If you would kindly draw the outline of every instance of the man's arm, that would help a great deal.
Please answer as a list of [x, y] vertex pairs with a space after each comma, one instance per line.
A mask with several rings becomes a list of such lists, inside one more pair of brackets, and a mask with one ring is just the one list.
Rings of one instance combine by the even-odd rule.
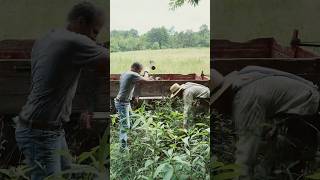
[[145, 71], [143, 76], [140, 76], [138, 80], [136, 81], [138, 82], [142, 82], [153, 81], [153, 80], [149, 75], [148, 71]]
[[238, 136], [238, 140], [236, 144], [236, 153], [235, 151], [236, 164], [239, 164], [243, 169], [242, 175], [249, 178], [250, 171], [249, 171], [252, 167], [252, 163], [256, 161], [259, 144], [260, 144], [263, 127], [266, 122], [266, 108], [263, 103], [261, 98], [259, 98], [257, 94], [248, 94], [247, 91], [240, 91], [235, 95], [232, 107], [233, 108], [232, 115], [232, 120], [235, 122], [236, 132]]
[[191, 121], [193, 117], [192, 108], [192, 104], [194, 99], [191, 93], [186, 92], [185, 91], [183, 95], [184, 111], [184, 127], [187, 127], [189, 123], [190, 119]]
[[94, 62], [88, 64], [87, 67], [90, 69], [94, 69], [97, 73], [102, 75], [105, 76], [109, 73], [109, 69], [108, 68], [109, 66], [108, 61], [109, 63], [109, 58], [107, 57], [100, 57], [102, 58], [97, 58], [97, 60], [93, 61]]
[[74, 40], [72, 46], [74, 46], [74, 51], [72, 59], [72, 61], [74, 64], [89, 68], [90, 69], [94, 69], [99, 73], [103, 74], [107, 74], [108, 73], [108, 69], [109, 55], [108, 50], [94, 41], [82, 35], [78, 35]]

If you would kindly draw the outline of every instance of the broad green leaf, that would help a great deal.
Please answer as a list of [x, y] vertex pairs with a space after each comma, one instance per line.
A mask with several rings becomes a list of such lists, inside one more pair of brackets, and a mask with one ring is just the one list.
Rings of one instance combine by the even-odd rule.
[[217, 161], [213, 161], [212, 164], [212, 168], [214, 169], [224, 166], [224, 163]]
[[164, 152], [167, 157], [169, 157], [168, 151], [164, 150], [161, 151]]
[[144, 167], [146, 168], [155, 162], [152, 160], [148, 160], [145, 162], [145, 166]]
[[191, 165], [189, 162], [182, 160], [180, 156], [176, 156], [172, 159], [180, 163], [188, 166], [189, 168]]
[[188, 148], [185, 148], [185, 151], [188, 156], [192, 155], [191, 154], [191, 153]]
[[207, 127], [209, 125], [202, 123], [196, 123], [196, 126], [203, 126]]
[[168, 151], [168, 155], [171, 157], [173, 153], [173, 149], [169, 149]]
[[159, 173], [163, 171], [164, 169], [168, 164], [169, 163], [164, 163], [162, 164], [161, 164], [157, 167], [155, 172], [154, 173], [153, 178], [156, 178], [159, 174]]
[[155, 156], [154, 158], [154, 162], [157, 162], [158, 161], [160, 157], [159, 156]]
[[144, 167], [142, 168], [140, 168], [137, 172], [139, 173], [143, 171], [148, 170]]
[[181, 140], [183, 141], [185, 145], [189, 146], [189, 137], [186, 137]]
[[162, 179], [165, 180], [170, 180], [173, 175], [173, 173], [174, 169], [172, 165], [168, 164], [165, 174], [164, 178]]
[[308, 179], [320, 180], [320, 172], [317, 172], [311, 175], [306, 176], [307, 180]]
[[216, 169], [219, 170], [240, 170], [241, 168], [242, 167], [236, 164], [228, 164], [230, 165], [225, 165], [218, 168]]
[[6, 175], [6, 176], [10, 177], [10, 170], [8, 169], [0, 169], [0, 174]]
[[92, 152], [84, 152], [82, 153], [78, 156], [77, 161], [79, 163], [81, 163], [85, 160], [91, 157], [89, 156], [92, 156]]
[[134, 129], [138, 126], [141, 121], [140, 119], [137, 119], [132, 126], [132, 129]]
[[192, 165], [196, 165], [196, 164], [199, 159], [199, 157], [197, 157], [192, 161]]
[[216, 180], [229, 180], [240, 176], [241, 174], [238, 172], [224, 172], [226, 173], [221, 173], [213, 176], [213, 179]]

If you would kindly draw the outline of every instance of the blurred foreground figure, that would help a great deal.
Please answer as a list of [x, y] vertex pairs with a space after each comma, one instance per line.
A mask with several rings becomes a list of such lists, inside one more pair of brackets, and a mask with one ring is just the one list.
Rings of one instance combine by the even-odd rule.
[[[254, 66], [249, 66], [239, 71], [235, 71], [224, 77], [216, 70], [212, 70], [211, 75], [211, 87], [212, 92], [210, 104], [221, 113], [230, 114], [235, 125], [236, 133], [238, 136], [235, 155], [236, 163], [240, 165], [243, 170], [243, 174], [239, 179], [244, 180], [263, 179], [267, 177], [272, 173], [274, 164], [266, 159], [260, 167], [257, 163], [258, 159], [257, 156], [261, 149], [265, 150], [283, 146], [284, 153], [281, 155], [292, 156], [287, 158], [292, 159], [297, 161], [310, 160], [315, 157], [318, 145], [317, 139], [318, 131], [316, 126], [311, 125], [313, 120], [318, 120], [319, 96], [318, 88], [311, 82], [295, 75], [273, 69]], [[282, 161], [288, 161], [285, 156], [275, 158], [278, 159], [283, 158]], [[273, 155], [277, 155], [281, 152], [279, 150], [271, 153]], [[262, 148], [265, 141], [267, 146]], [[284, 136], [280, 136], [282, 132]], [[279, 141], [282, 137], [283, 141]], [[271, 142], [278, 142], [273, 144]]]
[[56, 29], [52, 30], [36, 41], [32, 49], [31, 60], [32, 86], [26, 103], [23, 107], [16, 122], [16, 140], [19, 147], [26, 159], [27, 164], [32, 168], [31, 175], [31, 180], [41, 180], [48, 176], [59, 172], [70, 167], [70, 161], [61, 155], [61, 151], [68, 151], [67, 144], [65, 138], [65, 133], [62, 127], [63, 123], [69, 121], [72, 109], [72, 101], [74, 97], [82, 68], [86, 66], [97, 68], [98, 72], [106, 73], [108, 53], [106, 49], [98, 45], [95, 41], [98, 34], [104, 23], [105, 19], [103, 11], [92, 4], [88, 2], [81, 2], [73, 7], [68, 16], [68, 24], [66, 28]]
[[133, 98], [133, 95], [136, 83], [143, 81], [150, 81], [149, 75], [148, 71], [144, 71], [144, 76], [139, 75], [142, 72], [143, 68], [142, 64], [136, 62], [131, 65], [131, 69], [128, 71], [123, 73], [120, 77], [120, 86], [118, 94], [114, 100], [115, 105], [119, 118], [119, 138], [121, 146], [121, 151], [128, 149], [128, 142], [127, 144], [128, 139], [127, 132], [130, 128], [131, 120], [130, 121], [131, 111], [131, 107], [130, 102]]
[[187, 128], [191, 120], [193, 120], [195, 114], [196, 108], [201, 109], [202, 109], [203, 112], [206, 108], [205, 107], [206, 104], [209, 104], [210, 91], [208, 87], [204, 86], [203, 85], [190, 82], [187, 82], [187, 83], [180, 85], [176, 83], [171, 86], [170, 88], [171, 94], [170, 98], [178, 97], [183, 99], [184, 107], [184, 128]]

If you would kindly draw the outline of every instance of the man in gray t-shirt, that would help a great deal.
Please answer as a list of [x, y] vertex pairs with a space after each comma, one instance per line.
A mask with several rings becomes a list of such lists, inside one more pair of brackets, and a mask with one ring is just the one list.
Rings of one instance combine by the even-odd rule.
[[149, 81], [148, 72], [146, 71], [145, 70], [144, 77], [140, 76], [141, 70], [142, 72], [143, 67], [140, 63], [134, 62], [131, 67], [131, 70], [126, 72], [121, 75], [120, 80], [120, 86], [118, 94], [114, 101], [115, 102], [115, 106], [119, 116], [119, 124], [120, 122], [119, 131], [119, 137], [122, 149], [126, 149], [127, 147], [127, 131], [130, 127], [130, 121], [131, 109], [130, 100], [132, 100], [135, 86], [137, 82], [142, 81]]
[[90, 66], [93, 68], [97, 68], [100, 73], [106, 73], [106, 69], [108, 54], [107, 49], [98, 46], [95, 40], [97, 35], [104, 24], [105, 18], [103, 11], [92, 4], [88, 2], [83, 2], [74, 6], [70, 12], [68, 18], [68, 26], [64, 29], [60, 29], [52, 30], [36, 41], [33, 47], [31, 57], [31, 91], [26, 102], [21, 111], [17, 120], [16, 137], [18, 146], [25, 156], [28, 166], [32, 167], [31, 176], [32, 180], [44, 179], [46, 176], [57, 173], [63, 169], [68, 168], [70, 164], [66, 158], [61, 157], [57, 151], [69, 150], [67, 148], [64, 131], [61, 126], [64, 121], [69, 121], [72, 105], [72, 100], [75, 94], [81, 70], [85, 66]]
[[138, 73], [134, 71], [128, 71], [124, 73], [123, 73], [120, 78], [120, 86], [119, 91], [117, 97], [120, 101], [125, 101], [129, 102], [132, 98], [135, 87], [136, 82], [143, 80], [143, 77]]
[[28, 126], [47, 126], [52, 128], [61, 126], [61, 123], [69, 121], [69, 117], [71, 113], [72, 101], [74, 97], [80, 76], [81, 68], [99, 60], [107, 58], [107, 50], [104, 48], [99, 46], [92, 40], [86, 36], [64, 29], [55, 29], [45, 35], [34, 44], [31, 57], [31, 69], [32, 83], [31, 91], [28, 97], [27, 101], [20, 114], [20, 122], [24, 123]]

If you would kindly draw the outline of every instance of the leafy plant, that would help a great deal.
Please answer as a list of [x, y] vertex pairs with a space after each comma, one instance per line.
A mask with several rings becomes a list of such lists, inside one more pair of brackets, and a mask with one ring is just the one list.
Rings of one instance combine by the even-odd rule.
[[211, 169], [213, 170], [213, 179], [216, 180], [229, 180], [240, 176], [240, 173], [241, 167], [235, 164], [229, 164], [227, 165], [221, 162], [217, 161], [214, 161], [213, 160]]
[[319, 170], [314, 173], [305, 177], [308, 179], [319, 180], [320, 178], [320, 171]]
[[111, 179], [145, 179], [209, 179], [209, 161], [210, 157], [209, 136], [210, 131], [209, 124], [209, 115], [205, 114], [195, 120], [194, 124], [187, 130], [182, 128], [183, 122], [182, 106], [181, 101], [177, 102], [169, 100], [156, 101], [153, 105], [145, 104], [134, 112], [132, 119], [132, 128], [129, 132], [129, 151], [124, 153], [119, 152], [117, 117], [113, 115], [112, 122], [115, 122], [111, 129]]
[[[75, 157], [74, 162], [75, 162], [71, 167], [71, 168], [61, 172], [62, 173], [55, 174], [50, 176], [45, 179], [47, 180], [66, 179], [73, 178], [85, 180], [93, 180], [91, 179], [103, 180], [108, 179], [109, 174], [107, 169], [106, 166], [108, 162], [107, 155], [108, 157], [109, 141], [108, 142], [109, 138], [108, 128], [104, 133], [104, 134], [100, 142], [100, 145], [96, 147], [91, 149], [92, 150], [88, 152], [84, 152], [77, 157]], [[59, 152], [63, 155], [71, 157], [70, 156], [72, 155], [64, 154], [66, 152]]]
[[[295, 142], [307, 142], [311, 139], [305, 138], [304, 140], [303, 137], [307, 137], [305, 132], [311, 129], [304, 129], [308, 127], [291, 119], [289, 121], [297, 127], [294, 130], [291, 125], [290, 134], [283, 133], [288, 129], [288, 124], [283, 124], [277, 129], [276, 134], [273, 135], [273, 139], [262, 140], [257, 157], [254, 175], [256, 179], [274, 179], [289, 180], [312, 179], [320, 179], [320, 170], [315, 171], [319, 166], [319, 153], [316, 155], [312, 153], [307, 153], [312, 151], [299, 151]], [[215, 160], [213, 162], [213, 167], [211, 168], [213, 175], [213, 179], [232, 179], [232, 176], [237, 176], [242, 167], [238, 167], [234, 164], [235, 158], [235, 145], [237, 134], [236, 136], [234, 124], [229, 117], [212, 110], [211, 119], [212, 127], [211, 131], [214, 135], [211, 140], [212, 144], [211, 153], [215, 156]], [[268, 129], [274, 129], [276, 124], [262, 124]], [[304, 144], [299, 146], [308, 150], [310, 144]], [[299, 137], [303, 141], [297, 141]], [[280, 117], [284, 119], [288, 117]], [[305, 136], [298, 136], [302, 134]]]
[[7, 169], [0, 169], [0, 179], [5, 180], [29, 180], [29, 179], [26, 174], [30, 171], [30, 170], [31, 169], [24, 165], [20, 165], [22, 166], [15, 167], [11, 167]]

